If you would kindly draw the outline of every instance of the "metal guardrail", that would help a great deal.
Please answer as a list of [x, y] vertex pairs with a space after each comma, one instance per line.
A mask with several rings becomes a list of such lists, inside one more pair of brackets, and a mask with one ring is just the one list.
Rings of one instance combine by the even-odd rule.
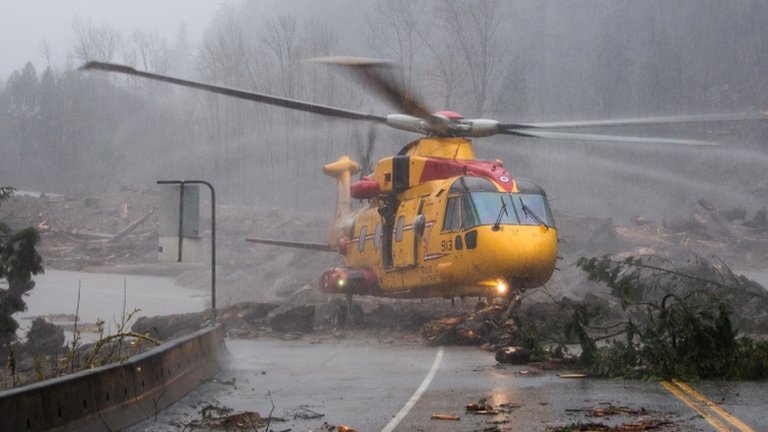
[[226, 351], [223, 327], [212, 326], [166, 343], [150, 351], [130, 358], [123, 363], [109, 365], [6, 391], [0, 392], [0, 431], [18, 432], [31, 431], [112, 431], [122, 429], [154, 415], [175, 402], [199, 385], [201, 381], [211, 378], [219, 370]]

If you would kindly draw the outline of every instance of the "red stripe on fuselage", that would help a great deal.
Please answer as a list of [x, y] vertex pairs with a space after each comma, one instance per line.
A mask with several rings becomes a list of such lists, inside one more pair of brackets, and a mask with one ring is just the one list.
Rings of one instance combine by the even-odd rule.
[[488, 178], [508, 192], [512, 191], [514, 187], [514, 182], [510, 174], [500, 163], [491, 161], [469, 161], [434, 158], [430, 158], [425, 161], [424, 166], [419, 182], [421, 183], [433, 180], [444, 179], [463, 175], [467, 175]]

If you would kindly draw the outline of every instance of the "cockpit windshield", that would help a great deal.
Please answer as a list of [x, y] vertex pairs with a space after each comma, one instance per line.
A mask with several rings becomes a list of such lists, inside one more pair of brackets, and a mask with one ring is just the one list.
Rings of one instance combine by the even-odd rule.
[[546, 197], [543, 191], [532, 190], [524, 192], [515, 192], [511, 193], [485, 190], [477, 191], [459, 191], [454, 189], [449, 193], [443, 230], [450, 231], [461, 229], [468, 229], [476, 226], [505, 224], [520, 225], [542, 225], [551, 227], [555, 225]]
[[461, 194], [462, 208], [462, 225], [465, 229], [471, 226], [493, 224], [539, 225], [554, 226], [553, 219], [545, 196], [538, 194], [524, 193], [474, 192]]

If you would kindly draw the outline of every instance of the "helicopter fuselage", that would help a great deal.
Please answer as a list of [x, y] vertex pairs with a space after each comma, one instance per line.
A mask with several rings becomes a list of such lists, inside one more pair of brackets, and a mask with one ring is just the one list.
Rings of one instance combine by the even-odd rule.
[[363, 207], [338, 218], [339, 250], [345, 257], [346, 267], [329, 269], [321, 278], [320, 284], [323, 291], [407, 298], [471, 296], [504, 296], [510, 291], [541, 286], [550, 278], [554, 270], [557, 253], [557, 234], [544, 191], [531, 182], [513, 179], [500, 161], [476, 161], [469, 140], [464, 138], [423, 138], [410, 144], [398, 155], [380, 160], [373, 174], [351, 185], [352, 197], [367, 201]]

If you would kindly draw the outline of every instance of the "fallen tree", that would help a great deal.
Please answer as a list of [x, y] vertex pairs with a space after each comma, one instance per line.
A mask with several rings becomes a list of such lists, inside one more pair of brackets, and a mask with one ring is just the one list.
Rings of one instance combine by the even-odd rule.
[[[722, 262], [714, 263], [697, 256], [691, 256], [680, 266], [668, 259], [655, 256], [629, 256], [622, 258], [605, 256], [593, 258], [581, 258], [577, 264], [593, 280], [605, 283], [621, 303], [623, 318], [609, 327], [594, 326], [600, 313], [575, 313], [565, 332], [577, 336], [582, 347], [581, 364], [594, 375], [608, 377], [706, 379], [715, 378], [738, 379], [763, 379], [768, 377], [768, 341], [761, 341], [749, 336], [768, 330], [768, 293], [759, 285], [743, 276], [735, 274]], [[605, 333], [609, 328], [612, 332], [603, 346], [597, 344], [596, 330]]]

